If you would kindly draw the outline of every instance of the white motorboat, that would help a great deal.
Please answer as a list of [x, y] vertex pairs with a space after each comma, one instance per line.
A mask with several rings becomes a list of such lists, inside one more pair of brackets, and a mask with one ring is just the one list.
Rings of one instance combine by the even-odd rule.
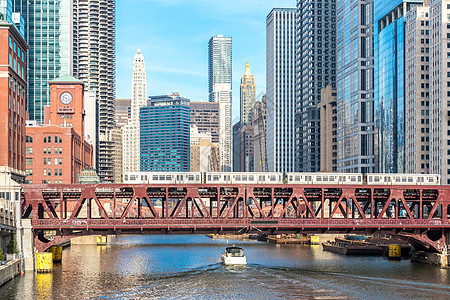
[[247, 264], [242, 247], [233, 246], [231, 247], [227, 247], [224, 252], [224, 253], [221, 254], [221, 259], [224, 265], [245, 265]]

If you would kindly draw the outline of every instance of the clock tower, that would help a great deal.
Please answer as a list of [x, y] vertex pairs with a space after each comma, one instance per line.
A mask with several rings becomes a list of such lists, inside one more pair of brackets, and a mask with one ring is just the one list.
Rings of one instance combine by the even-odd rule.
[[80, 80], [68, 75], [65, 75], [49, 82], [50, 88], [50, 106], [47, 110], [45, 121], [47, 123], [63, 127], [71, 127], [82, 137], [84, 137], [84, 120], [85, 116], [84, 105], [84, 83]]

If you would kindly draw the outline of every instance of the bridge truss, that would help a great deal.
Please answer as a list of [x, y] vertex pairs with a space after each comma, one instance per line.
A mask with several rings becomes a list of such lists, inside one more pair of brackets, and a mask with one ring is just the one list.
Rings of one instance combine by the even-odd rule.
[[36, 248], [43, 250], [65, 237], [92, 234], [181, 233], [214, 233], [254, 231], [264, 233], [299, 232], [321, 233], [326, 232], [383, 232], [403, 235], [415, 241], [417, 246], [433, 251], [442, 251], [446, 246], [445, 234], [450, 230], [450, 186], [372, 186], [330, 185], [319, 186], [287, 185], [231, 185], [193, 184], [177, 185], [77, 184], [71, 185], [24, 185], [23, 217], [32, 219]]

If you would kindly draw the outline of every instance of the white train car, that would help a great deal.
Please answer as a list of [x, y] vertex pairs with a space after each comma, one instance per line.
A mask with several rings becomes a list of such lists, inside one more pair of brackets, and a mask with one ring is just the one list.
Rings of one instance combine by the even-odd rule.
[[317, 184], [335, 184], [337, 185], [344, 184], [363, 185], [363, 174], [355, 173], [287, 173], [287, 184], [308, 184], [312, 185]]
[[230, 172], [206, 172], [205, 175], [206, 180], [205, 183], [212, 184], [274, 184], [283, 184], [283, 173], [262, 173], [250, 172], [246, 173]]
[[124, 183], [131, 184], [143, 184], [141, 183], [154, 184], [198, 184], [202, 183], [202, 176], [201, 172], [123, 172]]
[[441, 185], [440, 175], [432, 174], [377, 174], [371, 173], [373, 174], [367, 174], [367, 184], [372, 185]]

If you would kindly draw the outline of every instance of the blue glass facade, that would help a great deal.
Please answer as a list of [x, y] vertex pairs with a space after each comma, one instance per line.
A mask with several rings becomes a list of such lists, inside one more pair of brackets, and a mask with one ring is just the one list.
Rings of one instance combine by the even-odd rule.
[[140, 108], [140, 171], [169, 172], [190, 172], [190, 115], [189, 100], [175, 95], [167, 96], [149, 97], [148, 106]]
[[389, 1], [376, 0], [374, 4], [375, 33], [374, 37], [375, 57], [375, 72], [374, 76], [375, 86], [374, 112], [375, 122], [375, 160], [380, 172], [387, 173], [401, 173], [405, 171], [405, 115], [404, 111], [405, 99], [405, 79], [404, 75], [405, 65], [405, 26], [403, 13], [407, 11], [412, 7], [424, 1]]

